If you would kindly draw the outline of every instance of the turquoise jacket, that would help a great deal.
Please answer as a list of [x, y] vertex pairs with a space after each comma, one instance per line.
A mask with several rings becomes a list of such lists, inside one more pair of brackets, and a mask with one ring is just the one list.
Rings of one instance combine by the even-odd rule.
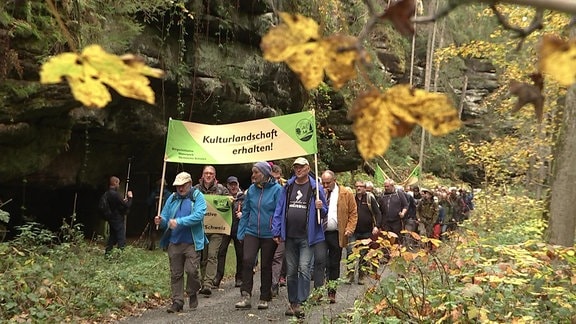
[[[178, 226], [186, 226], [190, 227], [195, 246], [195, 251], [200, 251], [204, 249], [204, 245], [208, 243], [208, 240], [205, 234], [203, 222], [207, 207], [204, 196], [198, 189], [192, 189], [187, 198], [192, 201], [192, 210], [191, 214], [187, 216], [176, 218]], [[173, 193], [167, 200], [160, 215], [162, 219], [161, 221], [160, 228], [165, 230], [164, 234], [160, 242], [160, 248], [166, 248], [170, 241], [170, 235], [171, 231], [168, 227], [168, 220], [174, 218], [177, 210], [184, 199], [177, 198], [178, 193]]]
[[282, 186], [276, 182], [275, 178], [272, 178], [261, 186], [253, 183], [246, 192], [244, 197], [244, 201], [242, 207], [242, 216], [239, 222], [237, 236], [239, 240], [243, 240], [246, 234], [259, 238], [273, 238], [272, 231], [272, 220], [277, 203], [281, 196], [282, 192]]
[[[294, 175], [282, 189], [282, 196], [279, 200], [274, 213], [272, 228], [273, 237], [281, 237], [282, 241], [286, 241], [286, 213], [288, 208], [287, 203], [296, 178]], [[311, 176], [309, 176], [309, 182], [313, 191], [308, 204], [308, 216], [307, 231], [308, 245], [311, 246], [317, 243], [325, 240], [322, 222], [318, 223], [317, 218], [317, 210], [315, 206], [316, 194], [316, 180]], [[327, 216], [327, 211], [328, 209], [324, 189], [321, 184], [318, 184], [319, 197], [322, 202], [322, 207], [320, 210], [320, 217], [325, 220]]]

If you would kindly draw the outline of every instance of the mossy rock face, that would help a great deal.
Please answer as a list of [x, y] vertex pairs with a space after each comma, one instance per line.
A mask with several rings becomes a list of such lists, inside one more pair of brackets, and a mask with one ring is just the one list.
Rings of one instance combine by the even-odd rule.
[[[71, 21], [70, 29], [75, 39], [106, 40], [107, 49], [117, 49], [124, 43], [126, 51], [141, 54], [148, 64], [165, 69], [168, 76], [163, 80], [150, 80], [157, 97], [157, 105], [151, 106], [113, 94], [113, 101], [104, 109], [88, 109], [73, 99], [67, 84], [39, 85], [38, 75], [41, 62], [66, 48], [66, 42], [57, 28], [45, 29], [55, 21], [43, 2], [23, 2], [32, 7], [9, 8], [14, 14], [10, 21], [0, 21], [0, 31], [17, 20], [21, 23], [10, 40], [10, 49], [17, 52], [23, 71], [21, 76], [13, 70], [0, 83], [0, 149], [5, 153], [1, 158], [0, 181], [13, 182], [33, 174], [41, 181], [96, 187], [109, 174], [123, 172], [127, 157], [134, 156], [142, 173], [156, 174], [161, 167], [153, 161], [162, 161], [168, 117], [211, 124], [236, 122], [296, 112], [310, 108], [317, 109], [319, 123], [333, 130], [337, 139], [323, 139], [320, 156], [334, 170], [355, 170], [361, 161], [354, 144], [354, 138], [346, 112], [355, 95], [345, 88], [337, 95], [331, 93], [327, 99], [304, 90], [299, 80], [285, 65], [264, 61], [259, 47], [260, 39], [277, 20], [272, 10], [294, 12], [312, 16], [302, 9], [311, 7], [308, 1], [296, 0], [288, 1], [242, 0], [232, 3], [222, 0], [206, 2], [186, 1], [186, 9], [193, 13], [194, 19], [186, 19], [181, 12], [161, 1], [143, 0], [127, 0], [119, 12], [116, 4], [110, 4], [93, 23], [93, 28], [78, 26]], [[375, 80], [380, 84], [400, 79], [407, 71], [406, 57], [408, 42], [392, 30], [389, 24], [378, 25], [378, 39], [373, 39], [375, 54], [393, 75], [389, 77], [378, 69], [372, 73], [380, 75]], [[126, 25], [125, 32], [114, 36], [93, 33], [104, 17], [119, 17], [123, 18], [106, 30]], [[85, 9], [90, 14], [97, 7], [90, 2]], [[86, 16], [79, 20], [86, 22], [93, 18]]]

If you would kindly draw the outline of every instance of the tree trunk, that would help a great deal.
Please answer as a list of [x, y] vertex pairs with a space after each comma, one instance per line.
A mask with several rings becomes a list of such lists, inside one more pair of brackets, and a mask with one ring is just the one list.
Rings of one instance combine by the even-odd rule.
[[566, 97], [566, 101], [562, 124], [556, 145], [556, 151], [554, 173], [551, 189], [550, 212], [550, 218], [547, 233], [547, 241], [552, 244], [556, 244], [566, 246], [574, 246], [576, 223], [576, 190], [573, 189], [576, 182], [576, 169], [573, 162], [576, 161], [576, 86], [573, 85], [568, 91]]
[[[426, 91], [430, 91], [430, 89], [432, 78], [432, 73], [434, 65], [434, 61], [435, 41], [437, 29], [437, 22], [434, 22], [432, 26], [432, 30], [428, 29], [428, 38], [427, 43], [426, 62], [425, 73], [424, 88]], [[421, 128], [421, 139], [419, 155], [419, 160], [420, 172], [423, 172], [424, 160], [424, 152], [425, 146], [426, 132], [424, 128]], [[428, 11], [432, 13], [438, 10], [438, 4], [436, 0], [430, 1]]]

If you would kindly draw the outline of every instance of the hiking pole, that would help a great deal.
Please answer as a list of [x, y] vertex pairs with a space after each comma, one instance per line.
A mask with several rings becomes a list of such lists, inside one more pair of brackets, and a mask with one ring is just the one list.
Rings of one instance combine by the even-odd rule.
[[[128, 166], [126, 182], [125, 190], [125, 194], [124, 198], [126, 199], [128, 198], [127, 196], [129, 188], [130, 175], [132, 158], [134, 157], [129, 157], [128, 160]], [[126, 237], [127, 227], [127, 219], [129, 212], [129, 210], [126, 210], [126, 214], [124, 218], [124, 237]]]
[[4, 202], [0, 202], [0, 208], [9, 203], [13, 200], [11, 197], [10, 199]]
[[128, 166], [126, 182], [125, 191], [125, 197], [123, 198], [127, 198], [127, 194], [129, 190], [129, 184], [130, 178], [131, 166], [132, 158], [134, 157], [129, 157], [128, 160]]

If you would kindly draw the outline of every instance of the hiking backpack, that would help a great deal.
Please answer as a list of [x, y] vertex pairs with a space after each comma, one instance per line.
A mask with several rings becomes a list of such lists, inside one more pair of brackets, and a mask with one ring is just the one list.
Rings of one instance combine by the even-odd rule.
[[101, 219], [105, 220], [109, 220], [111, 218], [112, 214], [112, 213], [108, 199], [108, 195], [106, 191], [100, 198], [98, 204], [98, 213]]

